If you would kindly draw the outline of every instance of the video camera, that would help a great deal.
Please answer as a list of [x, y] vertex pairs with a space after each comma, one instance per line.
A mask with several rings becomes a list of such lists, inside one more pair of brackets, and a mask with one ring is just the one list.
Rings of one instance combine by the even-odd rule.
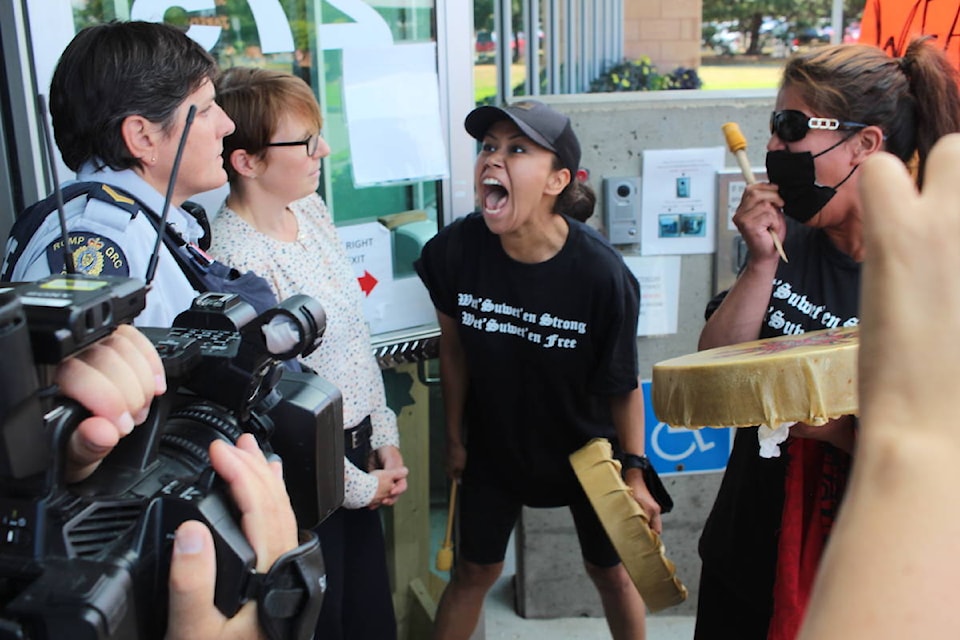
[[67, 439], [86, 414], [80, 406], [51, 394], [47, 379], [54, 365], [134, 318], [145, 305], [145, 287], [137, 279], [56, 275], [31, 284], [0, 287], [0, 352], [7, 354], [0, 376], [0, 640], [162, 638], [166, 628], [167, 579], [174, 530], [187, 518], [204, 522], [213, 533], [217, 558], [216, 607], [231, 617], [248, 598], [248, 583], [255, 569], [255, 556], [239, 526], [239, 513], [224, 482], [212, 470], [207, 452], [213, 439], [235, 442], [245, 431], [254, 434], [265, 453], [283, 458], [285, 479], [300, 528], [312, 528], [342, 504], [343, 496], [342, 398], [336, 387], [312, 373], [290, 370], [283, 362], [317, 348], [325, 328], [325, 315], [316, 299], [297, 295], [259, 315], [233, 294], [204, 293], [167, 329], [141, 329], [153, 342], [163, 359], [169, 391], [154, 401], [148, 419], [114, 449], [87, 480], [68, 485], [64, 477]]

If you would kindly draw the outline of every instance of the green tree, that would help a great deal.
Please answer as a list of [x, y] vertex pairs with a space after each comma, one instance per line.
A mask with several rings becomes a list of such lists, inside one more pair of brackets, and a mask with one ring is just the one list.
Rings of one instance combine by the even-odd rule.
[[[702, 18], [705, 26], [712, 22], [732, 22], [736, 24], [736, 29], [744, 34], [749, 44], [746, 53], [753, 55], [759, 54], [761, 45], [760, 32], [764, 17], [775, 17], [783, 20], [790, 30], [796, 32], [801, 29], [814, 26], [831, 17], [833, 4], [832, 0], [702, 0]], [[844, 25], [860, 18], [865, 4], [865, 0], [844, 0]]]
[[493, 31], [494, 9], [494, 0], [474, 0], [473, 11], [474, 9], [474, 31]]
[[[483, 31], [496, 32], [494, 21], [495, 3], [503, 0], [474, 0], [474, 32]], [[513, 54], [513, 62], [517, 61], [521, 52], [520, 33], [523, 29], [522, 0], [510, 0], [511, 20], [511, 26], [514, 41]], [[537, 39], [527, 36], [527, 46], [536, 48], [538, 44]]]

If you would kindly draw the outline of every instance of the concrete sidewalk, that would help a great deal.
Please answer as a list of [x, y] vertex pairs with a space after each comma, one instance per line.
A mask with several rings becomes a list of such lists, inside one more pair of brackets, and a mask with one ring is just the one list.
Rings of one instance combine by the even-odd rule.
[[[605, 618], [589, 617], [565, 618], [539, 620], [522, 618], [516, 612], [514, 605], [513, 575], [505, 575], [500, 578], [487, 597], [485, 604], [485, 640], [588, 640], [610, 638]], [[647, 619], [647, 640], [689, 640], [693, 638], [694, 616], [649, 615]]]
[[[505, 560], [503, 573], [486, 598], [484, 606], [484, 640], [590, 640], [611, 638], [605, 619], [601, 617], [582, 617], [543, 619], [525, 619], [516, 612], [514, 582], [516, 571], [514, 536], [511, 536]], [[691, 615], [654, 614], [647, 617], [647, 640], [692, 640], [695, 618]], [[443, 538], [446, 521], [446, 510], [434, 507], [430, 513], [432, 545], [430, 558], [434, 558]], [[436, 572], [445, 581], [450, 574]]]

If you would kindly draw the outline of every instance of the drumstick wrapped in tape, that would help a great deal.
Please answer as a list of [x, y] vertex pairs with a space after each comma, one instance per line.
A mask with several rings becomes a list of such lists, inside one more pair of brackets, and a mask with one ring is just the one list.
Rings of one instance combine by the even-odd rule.
[[677, 577], [675, 565], [668, 559], [661, 538], [650, 528], [647, 515], [633, 497], [630, 488], [621, 480], [621, 464], [612, 458], [612, 447], [606, 439], [596, 438], [570, 456], [571, 464], [582, 486], [620, 558], [648, 608], [654, 612], [683, 602], [687, 596], [687, 589]]
[[[736, 159], [747, 184], [753, 184], [757, 182], [746, 154], [746, 149], [747, 145], [745, 137], [742, 133], [737, 123], [729, 122], [721, 126], [729, 149]], [[768, 229], [776, 249], [781, 258], [785, 262], [789, 262], [786, 255], [779, 237], [773, 229]]]
[[438, 551], [435, 562], [435, 566], [438, 571], [450, 571], [453, 565], [453, 551], [452, 536], [456, 507], [455, 509], [458, 482], [452, 479], [448, 507], [448, 516], [445, 537], [440, 549]]
[[764, 339], [715, 348], [659, 362], [653, 366], [652, 379], [653, 408], [658, 420], [675, 427], [739, 427], [764, 425], [775, 428], [783, 424], [802, 422], [812, 425], [822, 425], [835, 417], [858, 414], [857, 377], [857, 360], [860, 328], [853, 326]]

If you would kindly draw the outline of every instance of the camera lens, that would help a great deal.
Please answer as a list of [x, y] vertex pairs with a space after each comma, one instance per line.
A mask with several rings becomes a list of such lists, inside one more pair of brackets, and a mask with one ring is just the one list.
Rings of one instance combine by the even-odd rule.
[[160, 452], [162, 456], [177, 460], [189, 467], [195, 472], [200, 472], [210, 466], [208, 450], [214, 439], [222, 439], [234, 444], [244, 432], [238, 425], [231, 413], [214, 404], [206, 402], [198, 402], [175, 411], [169, 418], [163, 434], [160, 439]]

